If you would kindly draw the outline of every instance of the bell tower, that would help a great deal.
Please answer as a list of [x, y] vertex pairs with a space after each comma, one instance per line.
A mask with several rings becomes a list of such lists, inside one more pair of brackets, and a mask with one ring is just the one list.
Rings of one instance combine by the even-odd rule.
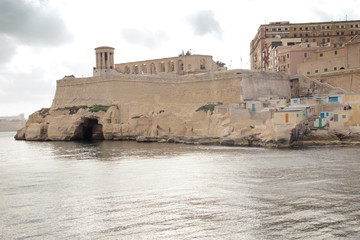
[[102, 47], [95, 48], [96, 60], [96, 68], [97, 70], [110, 69], [114, 69], [114, 48], [106, 46], [102, 46]]

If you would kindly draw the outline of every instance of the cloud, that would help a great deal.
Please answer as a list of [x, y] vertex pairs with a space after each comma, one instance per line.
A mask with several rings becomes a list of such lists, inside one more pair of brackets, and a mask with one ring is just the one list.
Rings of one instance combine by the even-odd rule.
[[8, 60], [15, 52], [16, 46], [21, 45], [34, 46], [42, 46], [46, 47], [51, 46], [57, 46], [63, 44], [72, 40], [73, 36], [66, 26], [58, 12], [46, 6], [44, 0], [39, 0], [38, 5], [33, 2], [28, 2], [24, 0], [0, 0], [0, 38], [1, 46], [0, 61]]
[[189, 17], [189, 21], [193, 29], [195, 35], [202, 36], [209, 34], [210, 34], [219, 39], [222, 39], [222, 35], [223, 31], [219, 23], [215, 18], [215, 16], [214, 12], [210, 10], [207, 11], [203, 10], [205, 11], [200, 11], [193, 15]]
[[35, 68], [29, 73], [11, 72], [1, 72], [0, 77], [0, 116], [5, 115], [16, 115], [20, 113], [24, 113], [27, 115], [43, 107], [49, 107], [51, 104], [51, 100], [54, 94], [55, 88], [55, 81], [46, 81], [43, 69]]
[[127, 28], [128, 29], [123, 29], [121, 33], [124, 39], [129, 43], [142, 46], [149, 48], [155, 48], [159, 46], [168, 39], [167, 35], [164, 31], [152, 32], [148, 30], [131, 29]]
[[16, 47], [14, 43], [12, 43], [10, 39], [6, 36], [4, 34], [0, 34], [0, 64], [8, 62], [11, 58], [16, 52]]

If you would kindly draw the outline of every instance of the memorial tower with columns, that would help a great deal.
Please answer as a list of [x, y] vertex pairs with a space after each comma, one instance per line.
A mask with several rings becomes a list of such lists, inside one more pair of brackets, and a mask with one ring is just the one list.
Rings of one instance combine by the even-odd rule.
[[95, 48], [96, 60], [96, 66], [94, 69], [94, 75], [100, 75], [101, 73], [110, 72], [111, 69], [114, 69], [114, 48], [106, 46], [102, 46], [102, 47]]

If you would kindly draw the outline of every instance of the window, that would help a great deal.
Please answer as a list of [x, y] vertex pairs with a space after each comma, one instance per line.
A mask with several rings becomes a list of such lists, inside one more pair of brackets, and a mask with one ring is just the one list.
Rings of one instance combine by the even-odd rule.
[[318, 70], [315, 70], [315, 73], [318, 73]]
[[338, 52], [337, 51], [336, 49], [334, 53], [336, 56]]
[[307, 72], [307, 75], [311, 74], [309, 73], [311, 72]]
[[323, 53], [320, 53], [320, 57], [323, 57]]
[[337, 69], [337, 67], [334, 67], [334, 71], [338, 70]]
[[329, 70], [326, 68], [325, 67], [324, 72], [327, 72]]
[[206, 62], [205, 59], [201, 59], [200, 62], [200, 68], [201, 70], [205, 70], [206, 69], [205, 64], [206, 66]]
[[294, 37], [297, 37], [297, 34], [294, 34]]
[[346, 115], [342, 115], [342, 118], [345, 119], [346, 119]]
[[301, 26], [299, 30], [302, 30], [302, 28]]
[[334, 122], [338, 122], [338, 114], [334, 114]]
[[307, 53], [304, 53], [304, 58], [307, 58]]

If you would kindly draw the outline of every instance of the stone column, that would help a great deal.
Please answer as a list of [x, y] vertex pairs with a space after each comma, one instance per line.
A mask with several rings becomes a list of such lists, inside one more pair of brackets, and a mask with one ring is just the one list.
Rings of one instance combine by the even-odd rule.
[[168, 73], [169, 71], [169, 61], [164, 61], [165, 69], [165, 73]]

